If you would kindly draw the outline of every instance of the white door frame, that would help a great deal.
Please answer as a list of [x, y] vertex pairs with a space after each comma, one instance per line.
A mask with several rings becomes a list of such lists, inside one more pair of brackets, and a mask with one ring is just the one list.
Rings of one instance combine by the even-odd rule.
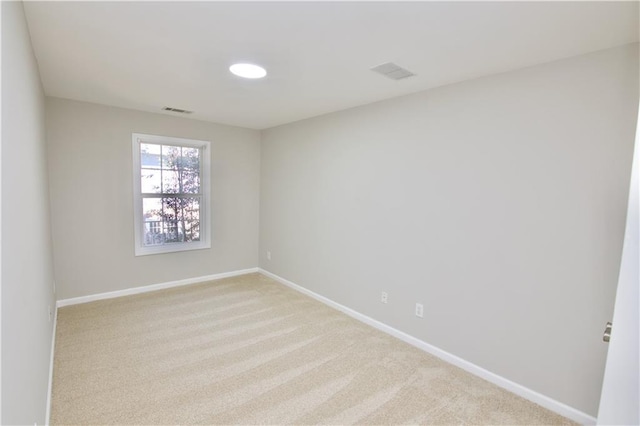
[[[597, 423], [601, 425], [640, 425], [640, 371], [639, 367], [640, 305], [640, 255], [639, 250], [640, 228], [640, 205], [639, 162], [640, 128], [637, 128], [632, 169], [627, 218], [621, 264], [609, 345]], [[640, 125], [640, 108], [639, 113], [638, 125]]]

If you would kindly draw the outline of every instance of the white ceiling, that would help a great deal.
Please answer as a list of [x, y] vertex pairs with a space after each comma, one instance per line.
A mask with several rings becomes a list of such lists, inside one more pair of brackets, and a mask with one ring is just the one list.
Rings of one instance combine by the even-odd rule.
[[[471, 2], [233, 2], [27, 2], [24, 6], [46, 95], [155, 112], [166, 106], [196, 111], [187, 117], [250, 128], [261, 129], [421, 90], [638, 41], [638, 2], [495, 2], [489, 3]], [[257, 63], [267, 68], [269, 75], [263, 80], [245, 80], [228, 73], [228, 66], [237, 61]], [[395, 81], [368, 70], [389, 60], [415, 73], [416, 77]]]

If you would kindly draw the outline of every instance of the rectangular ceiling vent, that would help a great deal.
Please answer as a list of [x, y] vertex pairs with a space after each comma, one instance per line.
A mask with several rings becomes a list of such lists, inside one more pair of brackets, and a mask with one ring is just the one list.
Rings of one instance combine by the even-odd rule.
[[415, 74], [391, 62], [389, 62], [373, 67], [371, 70], [391, 79], [395, 80], [399, 80], [407, 78], [415, 75]]
[[162, 108], [163, 111], [167, 111], [179, 113], [184, 114], [190, 114], [194, 112], [192, 111], [176, 108], [166, 106]]

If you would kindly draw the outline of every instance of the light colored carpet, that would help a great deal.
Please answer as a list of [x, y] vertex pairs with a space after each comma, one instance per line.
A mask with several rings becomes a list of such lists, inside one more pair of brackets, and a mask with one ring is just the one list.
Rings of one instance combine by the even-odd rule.
[[570, 424], [568, 420], [461, 370], [294, 291], [260, 274], [251, 274], [207, 283], [61, 308], [58, 313], [51, 418], [51, 424]]

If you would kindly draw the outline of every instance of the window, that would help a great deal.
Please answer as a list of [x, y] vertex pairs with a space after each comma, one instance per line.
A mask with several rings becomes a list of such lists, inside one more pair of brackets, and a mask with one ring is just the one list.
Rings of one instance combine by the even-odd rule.
[[133, 143], [135, 252], [135, 256], [180, 251], [210, 248], [210, 178], [209, 156], [210, 142], [133, 133], [132, 138]]

